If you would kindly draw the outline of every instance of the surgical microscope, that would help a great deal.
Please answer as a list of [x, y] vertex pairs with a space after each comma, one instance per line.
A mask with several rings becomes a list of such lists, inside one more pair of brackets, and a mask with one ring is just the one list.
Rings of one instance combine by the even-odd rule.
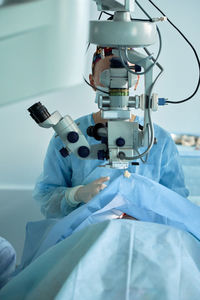
[[[100, 81], [103, 86], [108, 88], [108, 93], [100, 94], [98, 100], [98, 106], [101, 112], [101, 116], [107, 122], [95, 124], [87, 129], [87, 134], [100, 142], [90, 145], [78, 126], [69, 115], [63, 116], [57, 111], [50, 114], [46, 108], [39, 102], [31, 106], [28, 110], [31, 116], [39, 126], [46, 128], [52, 127], [61, 139], [65, 147], [60, 150], [61, 155], [65, 157], [72, 153], [80, 159], [97, 159], [105, 162], [104, 166], [121, 169], [127, 169], [129, 164], [138, 165], [140, 159], [144, 164], [147, 160], [149, 152], [156, 140], [154, 136], [154, 131], [151, 116], [151, 111], [157, 111], [159, 105], [166, 105], [167, 99], [163, 98], [159, 98], [157, 94], [153, 92], [154, 85], [163, 71], [163, 67], [158, 62], [162, 44], [160, 32], [156, 23], [159, 21], [165, 21], [166, 17], [143, 20], [139, 19], [134, 19], [132, 16], [136, 3], [140, 7], [139, 1], [127, 0], [122, 1], [106, 0], [92, 0], [95, 1], [100, 12], [113, 12], [111, 20], [106, 20], [90, 21], [89, 42], [100, 46], [103, 50], [101, 55], [104, 56], [104, 50], [109, 48], [112, 54], [112, 58], [110, 61], [110, 68], [103, 71], [100, 76]], [[129, 96], [129, 89], [135, 85], [138, 75], [144, 75], [144, 93], [141, 95]], [[135, 121], [130, 123], [131, 109], [141, 109], [144, 114], [144, 122], [142, 125]], [[156, 42], [158, 36], [159, 42], [159, 49], [156, 57], [146, 48]], [[153, 69], [156, 65], [160, 71], [155, 80], [153, 77]], [[142, 49], [142, 52], [137, 51], [138, 47]]]

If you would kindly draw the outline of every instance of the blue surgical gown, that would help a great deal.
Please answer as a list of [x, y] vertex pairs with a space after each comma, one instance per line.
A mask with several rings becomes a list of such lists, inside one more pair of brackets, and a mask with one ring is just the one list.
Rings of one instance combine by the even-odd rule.
[[[36, 200], [40, 203], [42, 213], [48, 218], [59, 218], [67, 215], [77, 208], [73, 207], [66, 202], [65, 193], [67, 188], [88, 183], [98, 178], [90, 176], [90, 180], [86, 182], [84, 178], [88, 178], [89, 174], [93, 174], [93, 171], [105, 162], [97, 160], [81, 160], [73, 154], [66, 157], [62, 157], [59, 150], [64, 147], [64, 145], [59, 137], [54, 135], [50, 141], [44, 162], [43, 171], [36, 184], [33, 195]], [[184, 197], [187, 197], [189, 193], [185, 186], [183, 172], [179, 161], [179, 157], [177, 149], [169, 133], [157, 125], [154, 124], [155, 135], [157, 142], [150, 151], [147, 163], [143, 163], [139, 161], [139, 166], [134, 166], [130, 165], [128, 169], [129, 172], [144, 176], [157, 182], [176, 192]], [[76, 120], [76, 122], [90, 144], [95, 144], [100, 143], [93, 138], [87, 135], [87, 128], [92, 125], [95, 125], [92, 113]], [[125, 170], [109, 170], [105, 167], [105, 172], [102, 176], [116, 177], [122, 174]], [[135, 121], [143, 125], [143, 118], [136, 117]]]

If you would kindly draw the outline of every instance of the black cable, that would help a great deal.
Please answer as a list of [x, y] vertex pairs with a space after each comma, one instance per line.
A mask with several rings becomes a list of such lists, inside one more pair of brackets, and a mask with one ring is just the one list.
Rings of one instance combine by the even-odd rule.
[[[94, 89], [94, 86], [89, 83], [83, 75], [83, 78], [87, 85], [88, 85]], [[96, 87], [95, 88], [95, 89], [101, 92], [109, 95], [109, 92], [104, 91]]]
[[[168, 19], [168, 17], [167, 17], [167, 21], [174, 27], [185, 40], [189, 45], [192, 49], [194, 53], [198, 64], [199, 74], [198, 82], [196, 87], [193, 93], [188, 97], [182, 100], [178, 101], [166, 101], [166, 103], [177, 104], [185, 102], [191, 99], [197, 92], [199, 88], [200, 84], [200, 61], [197, 53], [194, 47], [191, 43], [179, 29], [173, 24], [171, 20]], [[164, 16], [166, 16], [161, 9], [160, 9], [154, 4], [152, 0], [147, 0]], [[137, 4], [137, 1], [136, 2]]]
[[100, 20], [103, 13], [103, 11], [101, 11], [100, 16], [99, 14], [98, 20]]
[[148, 17], [151, 22], [152, 19], [150, 15], [148, 15], [148, 14], [138, 2], [139, 1], [135, 0], [136, 5], [137, 5], [144, 14]]
[[141, 19], [135, 18], [131, 18], [131, 21], [138, 21], [149, 22], [153, 22], [149, 19]]
[[105, 11], [102, 11], [102, 13], [103, 13], [110, 16], [111, 17], [112, 16], [113, 18], [113, 14], [109, 13]]

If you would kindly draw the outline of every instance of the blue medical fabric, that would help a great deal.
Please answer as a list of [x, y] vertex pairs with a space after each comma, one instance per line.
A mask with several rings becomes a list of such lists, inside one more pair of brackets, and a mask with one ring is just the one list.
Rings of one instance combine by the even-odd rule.
[[164, 225], [122, 219], [102, 222], [85, 228], [73, 234], [44, 253], [17, 276], [10, 281], [0, 292], [0, 299], [13, 300], [25, 299], [30, 300], [40, 299], [45, 300], [58, 300], [69, 299], [78, 300], [82, 299], [87, 300], [141, 300], [145, 299], [152, 300], [180, 300], [199, 299], [200, 291], [200, 242], [186, 232]]
[[2, 237], [0, 237], [0, 288], [5, 285], [10, 278], [12, 274], [15, 269], [16, 259], [16, 254], [15, 250], [12, 246], [7, 240]]
[[[163, 224], [189, 232], [200, 241], [200, 207], [199, 207], [177, 193], [152, 180], [140, 175], [134, 174], [127, 178], [122, 175], [116, 176], [116, 171], [112, 177], [113, 169], [107, 169], [111, 178], [109, 185], [86, 204], [82, 205], [67, 216], [61, 219], [46, 220], [42, 224], [37, 222], [27, 224], [27, 234], [24, 253], [22, 260], [21, 268], [25, 267], [31, 262], [50, 248], [69, 236], [75, 232], [80, 230], [92, 224], [99, 223], [104, 221], [118, 218], [123, 212], [143, 222], [150, 222], [159, 224]], [[101, 172], [106, 172], [101, 168], [96, 168], [94, 172], [90, 176], [95, 177], [100, 176]], [[40, 232], [39, 237], [37, 242], [37, 233]], [[33, 248], [38, 250], [32, 250], [31, 244], [34, 244]]]
[[[72, 207], [66, 202], [65, 193], [67, 188], [88, 183], [98, 178], [94, 177], [90, 176], [99, 166], [105, 164], [105, 161], [93, 160], [81, 160], [72, 154], [67, 157], [62, 157], [59, 151], [64, 145], [58, 136], [53, 136], [50, 142], [44, 162], [43, 171], [36, 184], [34, 192], [34, 198], [40, 203], [42, 213], [48, 218], [60, 218], [71, 213], [71, 212], [78, 207]], [[179, 157], [177, 149], [173, 141], [168, 133], [157, 125], [154, 125], [155, 135], [157, 142], [150, 151], [147, 163], [143, 164], [139, 159], [140, 166], [130, 166], [127, 170], [131, 173], [141, 175], [153, 180], [176, 192], [184, 197], [187, 197], [189, 193], [185, 186], [183, 172], [179, 161]], [[94, 124], [93, 116], [91, 114], [75, 120], [76, 122], [90, 144], [95, 144], [100, 143], [93, 138], [88, 136], [86, 132], [88, 127]], [[114, 170], [111, 176], [118, 176], [123, 173], [123, 170]], [[136, 121], [143, 125], [143, 119], [136, 117]], [[100, 176], [105, 176], [108, 172], [106, 167]], [[141, 153], [144, 149], [140, 149]]]

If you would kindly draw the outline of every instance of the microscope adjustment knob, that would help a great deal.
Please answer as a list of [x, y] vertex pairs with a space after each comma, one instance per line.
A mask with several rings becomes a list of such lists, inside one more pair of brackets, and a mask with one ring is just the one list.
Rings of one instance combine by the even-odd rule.
[[126, 156], [124, 152], [120, 151], [122, 152], [119, 152], [117, 156], [118, 158], [123, 160], [123, 158], [124, 160]]
[[60, 154], [64, 157], [67, 157], [69, 155], [69, 151], [65, 148], [63, 146], [63, 148], [59, 150]]
[[91, 126], [87, 128], [87, 132], [88, 136], [93, 137], [97, 140], [100, 141], [102, 137], [101, 136], [98, 132], [99, 129], [107, 127], [104, 125], [106, 124], [100, 123], [98, 123], [93, 126]]
[[93, 137], [93, 130], [94, 126], [89, 126], [87, 129], [87, 135], [91, 137]]
[[77, 132], [73, 131], [72, 131], [68, 133], [67, 136], [67, 140], [71, 143], [76, 143], [79, 139], [79, 134]]
[[104, 144], [108, 145], [108, 137], [102, 137], [101, 139], [101, 143]]
[[125, 145], [125, 140], [121, 137], [120, 137], [116, 139], [116, 145], [119, 147], [121, 147]]
[[89, 148], [85, 146], [82, 146], [78, 148], [78, 155], [83, 158], [84, 158], [88, 157], [90, 153], [90, 149]]
[[98, 158], [98, 160], [102, 160], [106, 159], [107, 155], [105, 151], [103, 150], [99, 150], [97, 154]]

